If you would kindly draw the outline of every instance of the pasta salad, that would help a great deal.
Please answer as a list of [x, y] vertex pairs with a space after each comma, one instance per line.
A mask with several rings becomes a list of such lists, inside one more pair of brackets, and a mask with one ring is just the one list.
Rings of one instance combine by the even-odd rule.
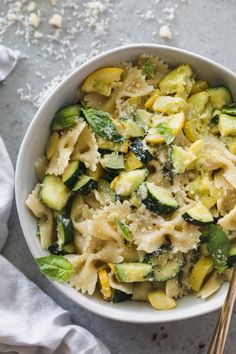
[[148, 301], [156, 310], [167, 310], [175, 308], [177, 299], [191, 293], [197, 297], [206, 298], [216, 292], [224, 281], [228, 280], [236, 258], [236, 138], [236, 110], [230, 91], [225, 87], [210, 87], [207, 81], [197, 79], [190, 65], [184, 63], [172, 69], [160, 59], [148, 54], [141, 54], [136, 62], [121, 63], [117, 66], [101, 68], [89, 75], [75, 94], [74, 104], [60, 109], [54, 116], [44, 156], [34, 163], [38, 182], [25, 203], [37, 219], [37, 234], [42, 248], [51, 253], [36, 260], [42, 273], [56, 281], [67, 282], [78, 291], [91, 295], [98, 291], [104, 300], [116, 303], [130, 299], [136, 301]]

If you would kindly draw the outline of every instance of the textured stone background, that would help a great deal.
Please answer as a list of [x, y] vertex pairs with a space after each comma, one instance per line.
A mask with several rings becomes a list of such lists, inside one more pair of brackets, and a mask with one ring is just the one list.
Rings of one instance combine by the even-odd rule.
[[[141, 0], [132, 1], [121, 0], [110, 1], [113, 12], [108, 31], [104, 38], [98, 40], [98, 51], [111, 48], [120, 45], [125, 42], [144, 42], [163, 43], [190, 50], [208, 57], [236, 71], [235, 52], [236, 36], [236, 24], [235, 20], [236, 4], [234, 0], [162, 1], [154, 1], [145, 2]], [[25, 242], [19, 223], [15, 206], [13, 206], [9, 226], [9, 238], [3, 252], [4, 256], [36, 283], [60, 305], [70, 311], [74, 322], [85, 327], [104, 341], [113, 354], [144, 354], [155, 353], [162, 354], [183, 353], [190, 354], [205, 353], [219, 313], [214, 313], [201, 317], [163, 325], [142, 325], [124, 324], [101, 318], [90, 313], [77, 306], [59, 293], [39, 272]], [[68, 62], [70, 55], [68, 49], [68, 59], [55, 61], [52, 55], [44, 58], [41, 52], [41, 46], [33, 43], [29, 48], [23, 38], [16, 37], [14, 25], [6, 33], [3, 38], [3, 43], [13, 48], [18, 47], [28, 58], [22, 59], [14, 72], [0, 88], [0, 132], [5, 142], [14, 165], [20, 145], [28, 126], [36, 111], [36, 107], [29, 102], [23, 102], [16, 90], [22, 87], [26, 91], [26, 83], [30, 83], [33, 93], [40, 92], [45, 82], [51, 80], [62, 70], [68, 70]], [[166, 14], [162, 11], [164, 7], [170, 7], [178, 3], [175, 18], [169, 22], [173, 33], [173, 39], [168, 41], [161, 40], [158, 35], [160, 24], [157, 20], [165, 19]], [[91, 44], [93, 33], [87, 37], [87, 32], [85, 31], [75, 37], [75, 41], [79, 46], [78, 54], [87, 53], [91, 50]], [[235, 353], [236, 332], [235, 334], [236, 317], [234, 313], [225, 354]], [[147, 10], [151, 10], [155, 18], [149, 19], [141, 19], [140, 15], [146, 14]], [[8, 5], [8, 1], [0, 1], [0, 12], [6, 12]], [[44, 81], [34, 73], [39, 69], [45, 77]], [[60, 52], [60, 42], [55, 44], [55, 48]], [[47, 9], [48, 2], [44, 0], [39, 3], [44, 3]], [[73, 1], [82, 6], [83, 1]], [[39, 43], [47, 43], [46, 38]]]

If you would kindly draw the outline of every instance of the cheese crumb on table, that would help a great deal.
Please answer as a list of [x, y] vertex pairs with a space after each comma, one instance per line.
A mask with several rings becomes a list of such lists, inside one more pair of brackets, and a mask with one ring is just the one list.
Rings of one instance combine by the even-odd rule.
[[60, 28], [62, 24], [62, 16], [58, 14], [54, 14], [49, 20], [49, 24], [55, 27], [56, 27]]
[[27, 9], [27, 11], [30, 12], [32, 12], [36, 10], [37, 4], [33, 1], [32, 1], [28, 4]]
[[164, 25], [160, 27], [159, 33], [160, 37], [164, 38], [165, 39], [172, 39], [172, 33], [168, 25]]
[[28, 22], [30, 26], [32, 26], [36, 28], [38, 27], [41, 21], [40, 17], [36, 14], [35, 13], [31, 13], [29, 17], [29, 18]]

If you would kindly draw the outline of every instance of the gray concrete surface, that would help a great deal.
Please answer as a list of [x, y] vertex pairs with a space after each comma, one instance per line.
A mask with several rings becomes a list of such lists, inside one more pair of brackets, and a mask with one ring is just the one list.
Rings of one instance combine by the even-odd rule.
[[[124, 40], [128, 42], [143, 42], [164, 43], [193, 51], [211, 58], [235, 71], [236, 71], [235, 51], [236, 39], [236, 24], [235, 20], [236, 4], [235, 0], [220, 0], [162, 1], [158, 2], [154, 0], [147, 2], [141, 0], [131, 1], [110, 1], [114, 12], [107, 35], [103, 38], [100, 50], [111, 48], [121, 44]], [[164, 354], [196, 354], [205, 353], [219, 313], [215, 313], [179, 322], [161, 325], [141, 325], [125, 324], [98, 317], [77, 306], [59, 293], [39, 272], [25, 242], [18, 219], [16, 209], [14, 204], [9, 223], [9, 239], [3, 251], [4, 256], [22, 271], [61, 306], [70, 311], [73, 321], [91, 331], [97, 336], [102, 339], [113, 354], [147, 354], [151, 353]], [[23, 53], [30, 57], [20, 61], [15, 71], [0, 88], [0, 133], [5, 142], [12, 160], [15, 165], [20, 144], [29, 124], [37, 110], [31, 103], [21, 101], [17, 89], [29, 82], [34, 93], [40, 92], [45, 82], [50, 80], [62, 70], [66, 70], [71, 59], [69, 52], [67, 60], [55, 61], [53, 57], [44, 58], [41, 54], [41, 45], [33, 44], [28, 48], [23, 38], [15, 37], [15, 29], [11, 27], [6, 33], [3, 39], [3, 43], [13, 48], [18, 47]], [[179, 5], [175, 17], [170, 23], [174, 36], [172, 41], [164, 41], [152, 33], [159, 30], [160, 25], [157, 21], [166, 16], [161, 10], [177, 3]], [[78, 54], [90, 51], [90, 42], [93, 35], [84, 32], [75, 38], [75, 42], [79, 45]], [[235, 354], [236, 335], [235, 331], [236, 317], [234, 313], [231, 325], [225, 354]], [[149, 9], [153, 10], [154, 18], [140, 21], [140, 13], [145, 13]], [[6, 11], [8, 1], [0, 1], [0, 12]], [[34, 72], [41, 70], [45, 76], [45, 80], [41, 80]], [[60, 42], [54, 46], [60, 51]], [[74, 1], [77, 3], [82, 5], [82, 1]], [[47, 5], [47, 0], [40, 2]]]

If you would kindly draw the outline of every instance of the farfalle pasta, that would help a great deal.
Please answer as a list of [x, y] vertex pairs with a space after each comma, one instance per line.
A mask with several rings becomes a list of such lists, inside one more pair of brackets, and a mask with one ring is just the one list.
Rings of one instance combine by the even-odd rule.
[[198, 80], [189, 64], [183, 64], [173, 68], [157, 57], [144, 53], [136, 61], [100, 69], [89, 75], [79, 89], [80, 93], [75, 103], [59, 110], [52, 120], [51, 131], [45, 151], [45, 156], [41, 157], [36, 164], [38, 183], [25, 202], [37, 220], [39, 240], [42, 248], [50, 253], [36, 260], [41, 271], [53, 280], [66, 281], [76, 290], [91, 295], [98, 289], [103, 299], [115, 303], [128, 300], [149, 301], [156, 310], [168, 310], [176, 307], [176, 299], [191, 293], [205, 299], [218, 290], [236, 259], [236, 244], [234, 240], [236, 232], [236, 108], [229, 90], [225, 87], [210, 87], [208, 81]]

